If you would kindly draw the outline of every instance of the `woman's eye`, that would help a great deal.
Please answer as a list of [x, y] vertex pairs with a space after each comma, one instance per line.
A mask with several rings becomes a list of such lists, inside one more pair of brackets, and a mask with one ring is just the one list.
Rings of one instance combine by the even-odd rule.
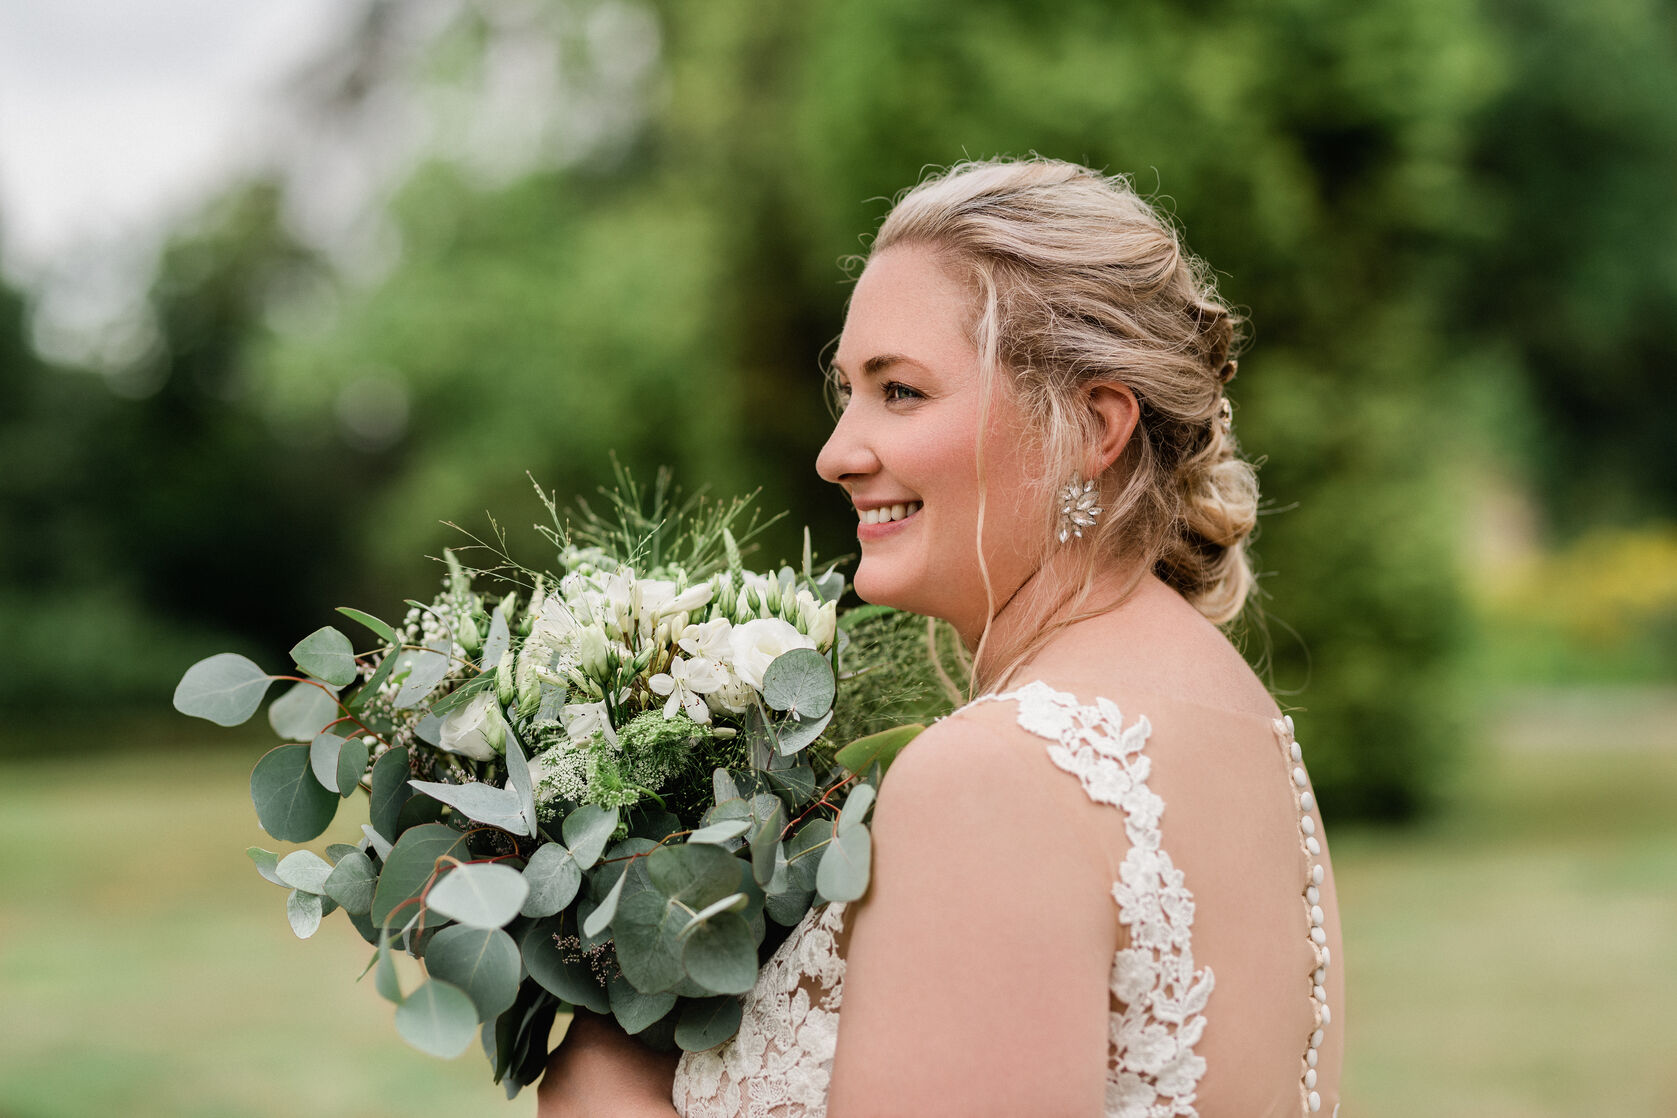
[[883, 394], [887, 401], [917, 400], [925, 398], [923, 394], [911, 387], [898, 382], [889, 382], [883, 386]]

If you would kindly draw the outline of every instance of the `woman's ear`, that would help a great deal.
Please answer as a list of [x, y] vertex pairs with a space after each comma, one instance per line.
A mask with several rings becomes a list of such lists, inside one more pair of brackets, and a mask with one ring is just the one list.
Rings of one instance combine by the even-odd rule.
[[1090, 411], [1096, 438], [1087, 463], [1087, 477], [1098, 477], [1120, 456], [1133, 434], [1140, 415], [1139, 403], [1129, 387], [1118, 382], [1100, 382], [1086, 389], [1086, 403]]

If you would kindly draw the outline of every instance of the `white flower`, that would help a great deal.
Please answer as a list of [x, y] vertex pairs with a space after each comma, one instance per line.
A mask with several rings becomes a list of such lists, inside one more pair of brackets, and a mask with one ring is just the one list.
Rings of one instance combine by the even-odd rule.
[[806, 591], [799, 591], [798, 604], [805, 629], [815, 643], [817, 650], [823, 650], [829, 648], [836, 635], [836, 602], [817, 603]]
[[443, 721], [440, 732], [440, 749], [481, 761], [489, 761], [499, 754], [494, 742], [504, 742], [504, 728], [498, 702], [493, 691], [483, 691], [464, 706], [450, 713]]
[[731, 655], [731, 623], [724, 617], [698, 624], [690, 624], [683, 629], [678, 642], [679, 647], [690, 656], [718, 662], [725, 660]]
[[714, 587], [708, 581], [682, 591], [662, 606], [660, 610], [660, 618], [683, 612], [690, 612], [709, 602], [714, 592]]
[[540, 644], [557, 653], [574, 638], [582, 627], [569, 608], [560, 599], [548, 598], [544, 602], [529, 634], [529, 641]]
[[774, 659], [792, 649], [816, 647], [812, 638], [799, 632], [792, 624], [778, 618], [761, 618], [733, 627], [731, 634], [731, 662], [734, 675], [755, 690], [762, 691], [763, 674]]
[[673, 659], [668, 673], [661, 673], [651, 677], [648, 684], [654, 692], [669, 697], [662, 711], [665, 718], [672, 718], [679, 707], [695, 722], [706, 723], [710, 722], [710, 711], [703, 696], [722, 687], [726, 681], [726, 676], [716, 664], [704, 659], [689, 660], [678, 656]]
[[605, 702], [567, 704], [560, 712], [560, 718], [568, 737], [577, 744], [585, 743], [597, 732], [603, 732], [609, 740], [614, 740], [615, 736], [610, 725]]

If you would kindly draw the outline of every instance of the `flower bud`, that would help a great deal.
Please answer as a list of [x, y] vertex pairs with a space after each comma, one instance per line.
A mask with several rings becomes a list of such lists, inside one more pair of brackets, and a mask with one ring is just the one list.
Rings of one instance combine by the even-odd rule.
[[516, 685], [515, 655], [509, 647], [503, 654], [496, 669], [496, 682], [497, 696], [503, 706], [511, 707], [518, 699], [518, 689]]
[[455, 638], [464, 650], [469, 654], [475, 654], [482, 646], [482, 635], [478, 627], [473, 614], [468, 611], [460, 615], [455, 628]]

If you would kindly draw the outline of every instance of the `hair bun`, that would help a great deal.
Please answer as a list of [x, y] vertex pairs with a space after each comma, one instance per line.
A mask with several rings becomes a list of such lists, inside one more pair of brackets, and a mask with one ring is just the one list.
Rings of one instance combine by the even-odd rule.
[[1238, 361], [1234, 359], [1228, 359], [1217, 373], [1217, 378], [1220, 384], [1227, 385], [1236, 375], [1238, 367]]

